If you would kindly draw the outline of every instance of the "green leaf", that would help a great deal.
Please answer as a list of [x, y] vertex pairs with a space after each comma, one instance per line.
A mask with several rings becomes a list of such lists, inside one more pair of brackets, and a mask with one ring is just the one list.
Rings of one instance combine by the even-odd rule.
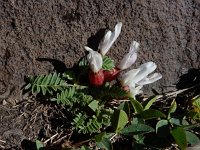
[[80, 150], [92, 150], [90, 148], [86, 146], [82, 146]]
[[28, 90], [32, 85], [33, 84], [29, 83], [23, 88], [26, 90]]
[[200, 123], [195, 123], [197, 124], [194, 124], [183, 126], [184, 129], [187, 130], [195, 128], [200, 127]]
[[94, 112], [95, 112], [98, 107], [98, 101], [94, 100], [88, 105]]
[[185, 150], [187, 146], [187, 142], [185, 130], [181, 127], [177, 127], [173, 129], [170, 131], [170, 132], [174, 139], [176, 143], [177, 145], [178, 143], [178, 146], [182, 149], [180, 150]]
[[168, 112], [168, 118], [170, 118], [170, 114], [175, 112], [177, 107], [176, 101], [174, 99], [173, 102], [172, 101], [171, 106]]
[[88, 67], [89, 63], [88, 62], [87, 57], [83, 57], [83, 59], [82, 57], [78, 64], [79, 67]]
[[185, 125], [189, 125], [189, 122], [185, 119], [187, 118], [184, 119], [183, 117], [181, 124], [185, 126]]
[[109, 135], [107, 134], [105, 133], [107, 132], [103, 132], [95, 136], [95, 140], [97, 144], [97, 147], [100, 148], [110, 150], [112, 149], [112, 145], [109, 139]]
[[56, 72], [54, 73], [53, 74], [50, 81], [49, 85], [53, 85], [54, 84], [56, 79], [59, 77], [59, 73], [57, 76]]
[[143, 113], [143, 106], [140, 104], [142, 103], [140, 103], [136, 100], [132, 98], [130, 98], [131, 103], [134, 109], [135, 113], [139, 113], [139, 115], [142, 111]]
[[121, 130], [121, 134], [127, 135], [132, 134], [134, 135], [146, 133], [150, 132], [154, 132], [155, 130], [151, 127], [147, 125], [143, 124], [132, 124], [128, 126]]
[[118, 106], [119, 111], [120, 110], [124, 110], [126, 113], [126, 115], [127, 113], [129, 117], [130, 113], [130, 109], [129, 104], [128, 102], [124, 102], [122, 103]]
[[168, 121], [166, 120], [159, 120], [161, 121], [157, 122], [156, 127], [156, 132], [159, 137], [167, 137], [169, 133]]
[[144, 124], [144, 119], [140, 118], [134, 117], [132, 121], [132, 124]]
[[145, 107], [144, 110], [145, 110], [149, 109], [156, 100], [157, 100], [158, 96], [153, 97], [150, 101], [149, 100]]
[[102, 139], [104, 139], [102, 138], [106, 136], [106, 132], [103, 132], [95, 136], [95, 141], [97, 142], [101, 142]]
[[103, 64], [102, 68], [105, 70], [110, 70], [114, 68], [114, 61], [110, 58], [108, 56], [104, 56], [103, 59]]
[[146, 110], [139, 114], [141, 115], [143, 119], [147, 119], [160, 118], [161, 117], [162, 118], [166, 118], [166, 115], [161, 112], [161, 111], [153, 109], [150, 109]]
[[194, 145], [198, 143], [199, 143], [200, 139], [199, 141], [198, 135], [197, 137], [194, 133], [187, 131], [186, 132], [186, 137], [189, 144]]
[[111, 123], [114, 128], [116, 132], [118, 132], [123, 129], [125, 125], [126, 125], [128, 121], [128, 117], [125, 111], [121, 110], [115, 110], [114, 113], [111, 118]]
[[42, 142], [38, 140], [36, 140], [36, 146], [37, 150], [44, 150], [44, 146]]
[[176, 118], [171, 118], [170, 117], [169, 122], [174, 125], [181, 126], [181, 120]]
[[199, 109], [200, 109], [200, 96], [195, 97], [192, 101], [192, 104], [195, 106]]
[[198, 112], [194, 109], [188, 112], [188, 116], [195, 120], [200, 120], [200, 113]]
[[112, 146], [111, 141], [107, 138], [103, 137], [101, 141], [96, 143], [98, 148], [108, 150], [112, 150]]
[[63, 73], [63, 77], [71, 81], [75, 82], [76, 81], [76, 77], [74, 71], [70, 70], [67, 71]]
[[47, 91], [44, 86], [41, 86], [42, 94], [45, 95], [46, 95], [46, 91]]

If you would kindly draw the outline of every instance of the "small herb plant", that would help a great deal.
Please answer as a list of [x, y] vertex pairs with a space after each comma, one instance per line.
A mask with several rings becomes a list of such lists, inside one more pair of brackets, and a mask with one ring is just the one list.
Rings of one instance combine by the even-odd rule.
[[[99, 46], [100, 53], [86, 46], [85, 49], [89, 52], [87, 56], [83, 57], [81, 61], [75, 65], [76, 69], [67, 71], [62, 74], [54, 72], [47, 75], [41, 75], [34, 77], [30, 77], [25, 89], [35, 93], [45, 95], [47, 100], [56, 102], [59, 105], [63, 105], [69, 111], [71, 119], [71, 129], [74, 133], [88, 135], [89, 139], [88, 142], [94, 141], [95, 143], [92, 148], [97, 147], [95, 148], [111, 150], [120, 141], [129, 141], [129, 148], [138, 149], [150, 148], [155, 149], [170, 147], [172, 143], [176, 143], [180, 149], [184, 150], [189, 145], [193, 145], [199, 142], [199, 138], [195, 133], [195, 128], [199, 127], [200, 111], [200, 98], [198, 97], [192, 100], [192, 106], [186, 113], [176, 116], [177, 104], [175, 100], [171, 103], [170, 109], [164, 110], [161, 108], [155, 107], [158, 96], [142, 101], [136, 100], [136, 96], [142, 93], [142, 88], [144, 85], [152, 83], [162, 78], [161, 73], [152, 73], [158, 66], [153, 62], [148, 62], [143, 64], [136, 69], [133, 69], [124, 73], [123, 72], [131, 66], [136, 61], [139, 48], [139, 43], [135, 41], [132, 42], [129, 51], [124, 57], [118, 65], [115, 65], [113, 60], [109, 57], [105, 56], [108, 51], [121, 32], [122, 23], [117, 23], [113, 32], [108, 31], [105, 35]], [[82, 149], [89, 149], [87, 142], [86, 145], [80, 145]], [[37, 147], [41, 147], [42, 143], [37, 140]]]

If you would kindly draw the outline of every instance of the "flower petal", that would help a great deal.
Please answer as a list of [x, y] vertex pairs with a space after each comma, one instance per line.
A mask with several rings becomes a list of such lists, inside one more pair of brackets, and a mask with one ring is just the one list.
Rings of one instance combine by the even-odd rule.
[[94, 51], [94, 50], [87, 46], [84, 47], [85, 49], [86, 50], [89, 52]]
[[143, 91], [141, 90], [143, 86], [136, 86], [138, 87], [133, 86], [129, 86], [130, 92], [130, 94], [134, 99], [136, 95], [143, 93]]
[[142, 80], [137, 83], [139, 85], [143, 85], [150, 84], [157, 81], [158, 80], [162, 78], [162, 75], [159, 73], [155, 73], [151, 75]]
[[142, 80], [148, 76], [148, 74], [152, 73], [157, 67], [158, 66], [154, 63], [152, 62], [148, 62], [144, 64], [143, 63], [140, 67], [139, 66], [140, 70], [137, 74], [133, 79], [131, 83], [131, 84], [135, 84]]
[[139, 48], [139, 43], [135, 41], [134, 40], [131, 44], [129, 51], [130, 52], [126, 54], [123, 58], [118, 66], [119, 69], [123, 70], [129, 68], [134, 62], [135, 64], [135, 62], [137, 58], [137, 52]]
[[108, 31], [104, 37], [104, 38], [99, 45], [100, 53], [104, 56], [108, 51], [119, 35], [121, 31], [122, 23], [120, 22], [116, 24], [114, 32]]
[[[121, 82], [122, 86], [130, 86], [132, 82], [132, 81], [139, 72], [140, 70], [140, 68], [136, 69], [133, 69], [129, 71], [122, 75], [120, 82]], [[134, 82], [133, 85], [135, 85]]]
[[89, 63], [90, 67], [91, 70], [96, 73], [97, 72], [102, 68], [103, 60], [101, 54], [97, 52], [86, 46], [85, 49], [90, 52], [89, 53], [87, 56], [87, 59]]

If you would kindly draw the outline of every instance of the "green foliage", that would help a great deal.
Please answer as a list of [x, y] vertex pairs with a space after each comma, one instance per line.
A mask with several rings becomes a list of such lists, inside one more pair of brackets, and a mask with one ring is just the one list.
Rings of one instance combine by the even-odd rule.
[[61, 104], [68, 105], [72, 106], [75, 100], [76, 102], [77, 98], [73, 95], [75, 95], [75, 88], [73, 87], [69, 87], [71, 88], [68, 88], [64, 90], [59, 93], [57, 93], [57, 97], [55, 98], [50, 99], [53, 101], [57, 101], [57, 104]]
[[48, 91], [49, 94], [53, 94], [54, 91], [61, 90], [66, 86], [67, 86], [65, 80], [62, 80], [61, 76], [60, 78], [60, 74], [54, 73], [53, 74], [37, 76], [36, 78], [30, 78], [30, 83], [28, 83], [25, 87], [26, 91], [27, 90], [31, 88], [32, 93], [40, 93], [40, 92], [44, 95], [46, 95]]
[[36, 146], [37, 150], [44, 150], [44, 146], [42, 142], [38, 140], [36, 140]]
[[115, 110], [112, 116], [111, 120], [111, 124], [115, 130], [115, 132], [119, 133], [117, 132], [119, 132], [124, 128], [128, 121], [128, 117], [125, 111], [121, 110]]
[[[115, 64], [114, 66], [114, 61], [110, 58], [108, 56], [104, 56], [103, 58], [103, 62], [102, 69], [106, 70], [110, 70], [114, 68]], [[88, 68], [89, 63], [88, 62], [86, 57], [84, 57], [79, 61], [78, 66], [82, 68]]]
[[199, 109], [200, 109], [200, 96], [199, 95], [195, 97], [192, 101], [193, 106], [194, 106]]
[[128, 116], [129, 118], [130, 116], [130, 112], [131, 114], [130, 110], [130, 106], [128, 102], [122, 102], [118, 107], [119, 110], [121, 110], [125, 111]]
[[131, 103], [134, 109], [135, 113], [139, 113], [143, 112], [144, 109], [143, 108], [142, 104], [140, 103], [136, 100], [132, 98], [130, 98]]
[[196, 97], [192, 99], [192, 103], [193, 109], [188, 112], [189, 116], [190, 117], [195, 120], [200, 121], [200, 96], [199, 95], [197, 96]]
[[[85, 79], [85, 75], [88, 75], [89, 65], [85, 56], [78, 64], [76, 70], [68, 70], [62, 74], [56, 73], [52, 73], [48, 75], [42, 75], [34, 77], [30, 77], [25, 89], [37, 94], [42, 94], [47, 96], [46, 99], [54, 102], [58, 105], [63, 105], [69, 113], [69, 118], [70, 129], [77, 134], [84, 134], [92, 140], [96, 142], [96, 149], [112, 150], [114, 142], [124, 139], [133, 143], [132, 149], [149, 149], [147, 148], [159, 149], [159, 146], [153, 145], [153, 141], [161, 143], [164, 149], [170, 146], [166, 144], [176, 143], [181, 149], [185, 149], [188, 145], [196, 145], [199, 141], [199, 137], [195, 134], [195, 130], [199, 129], [200, 123], [198, 123], [200, 116], [200, 97], [198, 96], [191, 100], [191, 109], [187, 109], [185, 113], [176, 113], [179, 108], [175, 98], [169, 107], [168, 103], [166, 109], [157, 106], [158, 95], [145, 101], [141, 102], [128, 96], [129, 94], [123, 88], [118, 85], [118, 82], [104, 85], [99, 87], [90, 86]], [[106, 56], [103, 59], [103, 70], [110, 70], [114, 68], [114, 64], [112, 59]], [[36, 140], [37, 150], [45, 148], [41, 141]], [[89, 147], [81, 145], [81, 149], [89, 149]], [[84, 81], [82, 82], [82, 75]]]
[[185, 130], [181, 127], [177, 127], [173, 129], [170, 131], [170, 132], [178, 145], [181, 149], [181, 150], [185, 150], [187, 146], [187, 142]]
[[120, 87], [116, 86], [105, 86], [107, 85], [100, 87], [93, 87], [90, 89], [91, 95], [92, 95], [97, 98], [102, 99], [110, 99], [114, 98], [118, 99], [122, 98], [127, 97], [127, 92]]
[[[80, 150], [92, 150], [90, 148], [86, 146], [82, 146]], [[79, 150], [79, 149], [78, 148], [78, 150]]]
[[95, 112], [98, 108], [98, 101], [95, 100], [91, 102], [88, 106]]
[[140, 113], [140, 114], [142, 117], [143, 118], [147, 120], [149, 119], [160, 118], [166, 118], [166, 115], [160, 111], [158, 110], [153, 109], [150, 109], [146, 110]]
[[98, 148], [108, 150], [112, 150], [112, 146], [111, 142], [108, 137], [106, 133], [107, 132], [103, 132], [95, 136], [95, 140]]
[[[100, 128], [102, 127], [102, 123], [98, 121], [96, 116], [93, 115], [91, 118], [87, 118], [87, 115], [79, 113], [80, 114], [77, 114], [75, 118], [73, 120], [72, 124], [74, 129], [75, 129], [79, 132], [77, 133], [81, 133], [85, 134], [90, 133], [99, 132]], [[89, 119], [89, 121], [86, 120]]]
[[184, 131], [186, 132], [186, 137], [189, 144], [194, 145], [195, 145], [200, 142], [199, 138], [193, 133], [188, 131]]
[[157, 100], [158, 96], [154, 96], [153, 98], [149, 100], [147, 104], [145, 106], [144, 110], [146, 110], [150, 108], [156, 100]]
[[171, 113], [174, 113], [176, 111], [177, 107], [176, 101], [174, 99], [173, 101], [170, 108], [169, 107], [168, 116], [168, 120], [170, 117]]
[[[109, 110], [102, 112], [95, 116], [96, 115], [90, 116], [86, 115], [85, 113], [81, 113], [77, 114], [75, 118], [73, 120], [72, 124], [74, 129], [78, 131], [78, 133], [88, 134], [89, 133], [98, 133], [103, 126], [107, 125], [107, 122], [110, 122], [110, 117], [109, 119], [110, 114]], [[104, 120], [106, 119], [107, 121]]]
[[137, 123], [139, 124], [132, 124], [126, 127], [121, 130], [121, 134], [128, 135], [133, 135], [142, 134], [156, 131], [154, 130], [155, 129], [150, 126], [143, 124]]
[[73, 81], [73, 82], [77, 80], [76, 77], [75, 73], [71, 70], [69, 70], [63, 73], [63, 78], [67, 79], [65, 80]]
[[103, 59], [103, 64], [102, 68], [105, 70], [110, 70], [114, 68], [114, 61], [110, 58], [108, 56], [104, 56]]
[[156, 127], [156, 132], [158, 136], [163, 137], [167, 137], [169, 133], [169, 124], [167, 120], [161, 120], [157, 122]]
[[85, 68], [83, 69], [88, 68], [89, 62], [88, 62], [86, 57], [84, 57], [79, 61], [78, 66], [81, 68]]
[[200, 123], [196, 123], [194, 124], [186, 125], [182, 126], [185, 128], [183, 129], [190, 130], [195, 128], [199, 128], [200, 127]]

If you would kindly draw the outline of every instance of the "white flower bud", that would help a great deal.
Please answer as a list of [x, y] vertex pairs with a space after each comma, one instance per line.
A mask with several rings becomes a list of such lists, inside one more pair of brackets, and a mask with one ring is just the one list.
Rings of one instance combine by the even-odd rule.
[[135, 64], [135, 62], [137, 58], [137, 52], [139, 48], [139, 43], [135, 41], [133, 41], [130, 46], [129, 53], [126, 54], [121, 61], [118, 66], [119, 69], [123, 70], [129, 68], [134, 62]]
[[103, 56], [107, 53], [112, 45], [115, 41], [119, 35], [121, 31], [122, 23], [120, 22], [116, 24], [115, 29], [112, 33], [110, 30], [105, 34], [104, 38], [99, 45], [99, 48], [100, 52], [102, 55]]
[[150, 75], [137, 83], [139, 85], [143, 85], [150, 84], [157, 81], [158, 80], [162, 78], [162, 75], [159, 73], [155, 73], [151, 75]]
[[95, 73], [97, 72], [101, 69], [103, 64], [103, 60], [101, 54], [97, 52], [86, 46], [85, 45], [85, 49], [90, 52], [89, 53], [87, 56], [87, 59], [89, 63], [90, 67], [90, 69], [93, 70], [91, 71]]

